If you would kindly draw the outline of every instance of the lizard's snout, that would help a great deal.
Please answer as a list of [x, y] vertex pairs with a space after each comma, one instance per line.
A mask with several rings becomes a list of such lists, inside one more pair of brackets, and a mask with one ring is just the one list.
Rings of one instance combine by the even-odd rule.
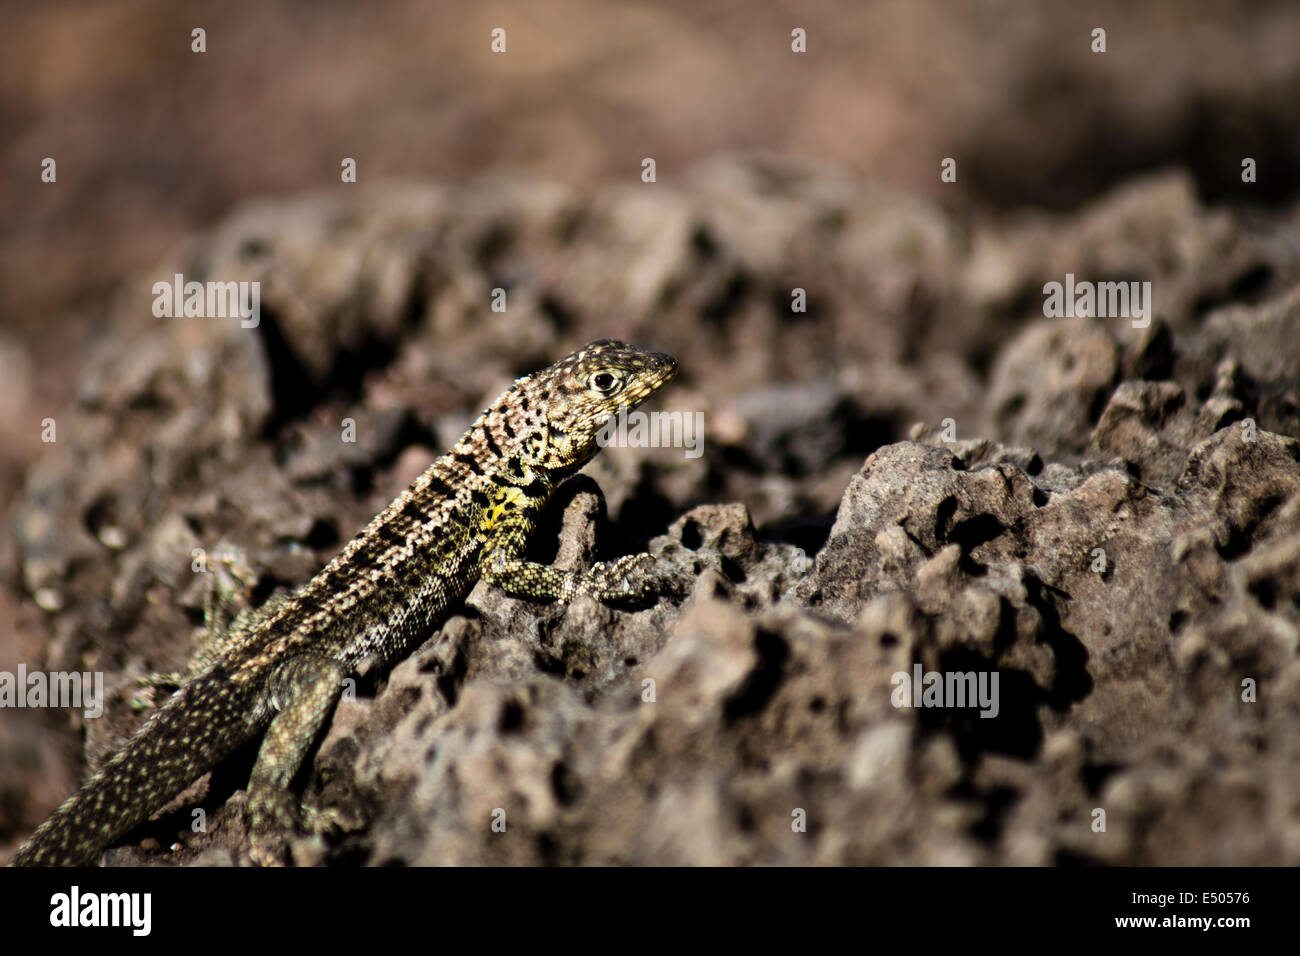
[[651, 357], [655, 362], [665, 382], [669, 380], [675, 376], [678, 370], [678, 363], [676, 359], [666, 353], [651, 353]]

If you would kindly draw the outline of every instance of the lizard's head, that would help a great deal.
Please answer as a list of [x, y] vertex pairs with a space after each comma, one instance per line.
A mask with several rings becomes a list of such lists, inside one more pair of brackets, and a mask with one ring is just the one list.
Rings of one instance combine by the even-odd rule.
[[564, 471], [580, 467], [596, 453], [598, 436], [603, 426], [624, 407], [631, 410], [656, 393], [676, 375], [677, 361], [667, 354], [643, 351], [618, 341], [602, 339], [590, 343], [530, 379], [536, 393], [530, 396], [545, 411], [548, 433], [545, 467]]

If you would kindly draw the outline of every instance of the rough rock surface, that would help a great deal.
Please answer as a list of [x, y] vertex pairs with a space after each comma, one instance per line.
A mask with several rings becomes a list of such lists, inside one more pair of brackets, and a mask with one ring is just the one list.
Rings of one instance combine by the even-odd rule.
[[[1300, 403], [1300, 215], [1246, 216], [1200, 204], [1179, 174], [1131, 183], [1075, 214], [961, 221], [932, 204], [821, 172], [749, 162], [704, 167], [685, 189], [573, 191], [543, 183], [492, 180], [461, 190], [412, 188], [248, 208], [122, 292], [107, 339], [11, 512], [2, 565], [34, 647], [29, 666], [105, 670], [112, 692], [107, 717], [82, 726], [93, 765], [144, 717], [129, 706], [135, 677], [182, 664], [201, 616], [204, 579], [192, 571], [193, 550], [238, 544], [262, 571], [261, 593], [303, 582], [462, 429], [510, 379], [595, 336], [621, 336], [675, 353], [684, 370], [657, 407], [705, 414], [709, 442], [698, 459], [667, 448], [608, 449], [567, 492], [535, 556], [573, 566], [647, 545], [661, 558], [662, 596], [649, 608], [536, 605], [478, 586], [464, 607], [391, 673], [361, 675], [355, 700], [344, 700], [301, 785], [331, 825], [292, 844], [304, 863], [545, 863], [1300, 864]], [[241, 805], [252, 749], [226, 763], [107, 857], [120, 863], [246, 863]], [[263, 281], [261, 326], [244, 330], [236, 320], [155, 320], [151, 283], [175, 273]], [[1041, 319], [1041, 285], [1065, 275], [1151, 280], [1157, 315], [1147, 330], [1118, 319]], [[62, 794], [66, 769], [0, 731], [0, 832], [17, 841]], [[894, 707], [894, 674], [922, 669], [999, 673], [999, 714], [988, 720], [972, 709]], [[207, 810], [207, 832], [190, 832], [193, 808]], [[807, 290], [808, 312], [791, 312], [793, 288]], [[507, 312], [489, 310], [494, 288], [506, 289]], [[344, 418], [356, 420], [356, 443], [339, 440]]]

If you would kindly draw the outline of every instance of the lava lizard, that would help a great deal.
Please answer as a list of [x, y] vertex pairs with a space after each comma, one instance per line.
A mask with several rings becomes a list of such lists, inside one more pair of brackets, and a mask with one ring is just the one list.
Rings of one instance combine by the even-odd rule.
[[89, 865], [104, 849], [159, 810], [242, 744], [263, 737], [249, 783], [247, 811], [254, 863], [280, 863], [280, 849], [268, 832], [298, 826], [300, 809], [289, 785], [333, 711], [346, 677], [361, 665], [386, 667], [401, 659], [480, 578], [518, 596], [565, 601], [583, 593], [605, 601], [649, 594], [649, 554], [629, 555], [576, 574], [525, 560], [524, 551], [542, 510], [559, 483], [582, 468], [598, 452], [598, 434], [611, 415], [644, 402], [672, 379], [678, 367], [674, 358], [606, 339], [595, 341], [539, 372], [519, 379], [479, 416], [465, 435], [353, 538], [330, 563], [298, 591], [241, 615], [196, 658], [185, 678], [155, 680], [180, 687], [105, 764], [40, 826], [9, 862], [13, 865]]

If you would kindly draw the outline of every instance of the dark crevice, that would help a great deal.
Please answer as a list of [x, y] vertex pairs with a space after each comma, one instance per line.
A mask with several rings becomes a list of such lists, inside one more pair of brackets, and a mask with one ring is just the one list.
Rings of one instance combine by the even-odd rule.
[[497, 263], [512, 247], [514, 240], [511, 230], [504, 223], [494, 223], [484, 231], [477, 241], [474, 253], [474, 259], [485, 273], [492, 273]]
[[744, 717], [760, 713], [774, 694], [781, 682], [784, 665], [789, 655], [789, 649], [783, 638], [776, 633], [763, 629], [759, 629], [754, 640], [759, 661], [738, 690], [727, 699], [724, 705], [724, 720], [729, 725]]
[[516, 700], [507, 700], [502, 709], [498, 724], [498, 730], [502, 735], [520, 732], [524, 725], [526, 717], [523, 707]]
[[1089, 795], [1094, 797], [1098, 796], [1105, 781], [1121, 769], [1120, 765], [1108, 763], [1084, 764], [1082, 771], [1083, 782], [1088, 791]]
[[551, 655], [535, 652], [533, 656], [533, 662], [540, 672], [549, 676], [560, 678], [567, 678], [567, 669], [563, 661]]
[[1090, 401], [1087, 413], [1087, 419], [1090, 425], [1095, 427], [1099, 422], [1109, 403], [1113, 393], [1110, 387], [1096, 390]]
[[340, 538], [337, 526], [332, 520], [317, 517], [314, 521], [304, 541], [307, 546], [313, 549], [320, 549], [331, 548], [338, 544]]
[[582, 792], [581, 782], [575, 774], [562, 762], [558, 762], [553, 766], [550, 778], [550, 784], [558, 804], [566, 807], [571, 806], [579, 800]]
[[829, 537], [835, 521], [836, 510], [818, 517], [788, 516], [763, 526], [756, 535], [756, 540], [766, 543], [787, 544], [801, 548], [809, 556], [815, 555], [822, 549]]
[[942, 541], [946, 540], [948, 528], [959, 506], [956, 497], [950, 495], [941, 500], [936, 508], [934, 534], [937, 541]]
[[1154, 333], [1134, 359], [1132, 369], [1129, 376], [1150, 381], [1159, 381], [1170, 380], [1173, 376], [1175, 363], [1178, 353], [1172, 334], [1167, 325], [1160, 323], [1155, 326]]
[[1277, 599], [1277, 582], [1267, 578], [1261, 578], [1250, 582], [1247, 587], [1249, 591], [1263, 608], [1272, 611], [1276, 605]]
[[1054, 598], [1069, 600], [1068, 595], [1046, 584], [1030, 573], [1024, 579], [1027, 595], [1027, 603], [1039, 613], [1043, 623], [1043, 640], [1052, 649], [1056, 664], [1053, 684], [1047, 695], [1047, 701], [1051, 707], [1059, 712], [1087, 696], [1093, 690], [1093, 681], [1087, 670], [1088, 652], [1077, 636], [1064, 629]]
[[691, 232], [690, 241], [692, 252], [701, 260], [705, 262], [713, 260], [717, 256], [719, 249], [718, 243], [706, 224], [697, 224]]
[[572, 311], [553, 295], [543, 295], [539, 303], [539, 309], [548, 320], [557, 336], [564, 337], [568, 335], [572, 329], [576, 327], [577, 321]]
[[330, 370], [319, 381], [299, 358], [284, 332], [276, 309], [263, 306], [257, 327], [267, 360], [272, 408], [263, 429], [263, 438], [273, 439], [289, 424], [305, 417], [316, 407], [327, 402], [355, 403], [361, 396], [364, 379], [374, 370], [387, 367], [397, 354], [396, 345], [371, 334], [353, 347], [337, 346]]
[[1286, 495], [1275, 493], [1266, 496], [1259, 500], [1253, 514], [1243, 525], [1231, 528], [1227, 541], [1216, 546], [1218, 553], [1224, 560], [1231, 561], [1237, 559], [1250, 550], [1253, 545], [1255, 537], [1261, 526], [1280, 505], [1286, 501]]
[[266, 357], [270, 377], [269, 388], [271, 395], [272, 409], [264, 427], [264, 437], [273, 438], [285, 424], [306, 415], [316, 401], [316, 390], [306, 368], [299, 360], [284, 336], [277, 311], [263, 304], [258, 330]]
[[723, 555], [721, 559], [721, 570], [728, 580], [735, 584], [744, 583], [746, 576], [745, 572], [738, 562]]
[[[976, 683], [974, 694], [979, 695], [979, 677], [984, 674], [984, 688], [992, 698], [992, 674], [997, 673], [996, 715], [991, 717], [980, 716], [983, 708], [978, 700], [965, 702], [963, 706], [921, 707], [917, 709], [920, 725], [927, 731], [945, 730], [952, 736], [960, 757], [970, 767], [982, 752], [989, 751], [1026, 759], [1036, 757], [1044, 735], [1036, 711], [1045, 696], [1029, 673], [1018, 669], [994, 666], [994, 662], [971, 648], [953, 647], [940, 654], [938, 673], [942, 676], [946, 691], [949, 674], [974, 674]], [[963, 682], [963, 690], [968, 689], [969, 682]]]
[[726, 282], [702, 308], [702, 317], [705, 323], [715, 327], [723, 327], [726, 323], [739, 309], [749, 292], [751, 282], [742, 270], [736, 269]]
[[403, 414], [400, 423], [380, 448], [375, 449], [373, 456], [363, 465], [349, 467], [349, 481], [352, 492], [359, 497], [374, 491], [376, 474], [390, 467], [406, 449], [417, 446], [433, 449], [440, 447], [439, 437], [434, 430], [408, 412]]
[[957, 524], [946, 536], [946, 540], [959, 545], [965, 555], [981, 545], [991, 542], [1003, 534], [1008, 529], [1002, 521], [992, 514], [984, 513], [966, 519]]
[[409, 332], [418, 328], [422, 323], [429, 310], [431, 300], [427, 265], [422, 264], [415, 274], [402, 309], [399, 321], [402, 329]]
[[803, 306], [805, 311], [797, 312], [793, 310], [794, 299], [793, 294], [795, 286], [787, 287], [773, 286], [770, 291], [770, 303], [774, 314], [781, 323], [790, 325], [801, 322], [818, 320], [828, 313], [822, 297], [805, 288]]
[[1011, 809], [1021, 798], [1021, 794], [1013, 788], [1001, 786], [992, 789], [978, 796], [978, 801], [984, 812], [970, 827], [970, 831], [973, 836], [992, 843], [997, 841], [1003, 830], [1004, 822]]
[[437, 685], [440, 693], [446, 701], [449, 708], [454, 707], [458, 699], [461, 686], [463, 685], [468, 669], [468, 662], [462, 649], [458, 647], [448, 670], [437, 678]]

